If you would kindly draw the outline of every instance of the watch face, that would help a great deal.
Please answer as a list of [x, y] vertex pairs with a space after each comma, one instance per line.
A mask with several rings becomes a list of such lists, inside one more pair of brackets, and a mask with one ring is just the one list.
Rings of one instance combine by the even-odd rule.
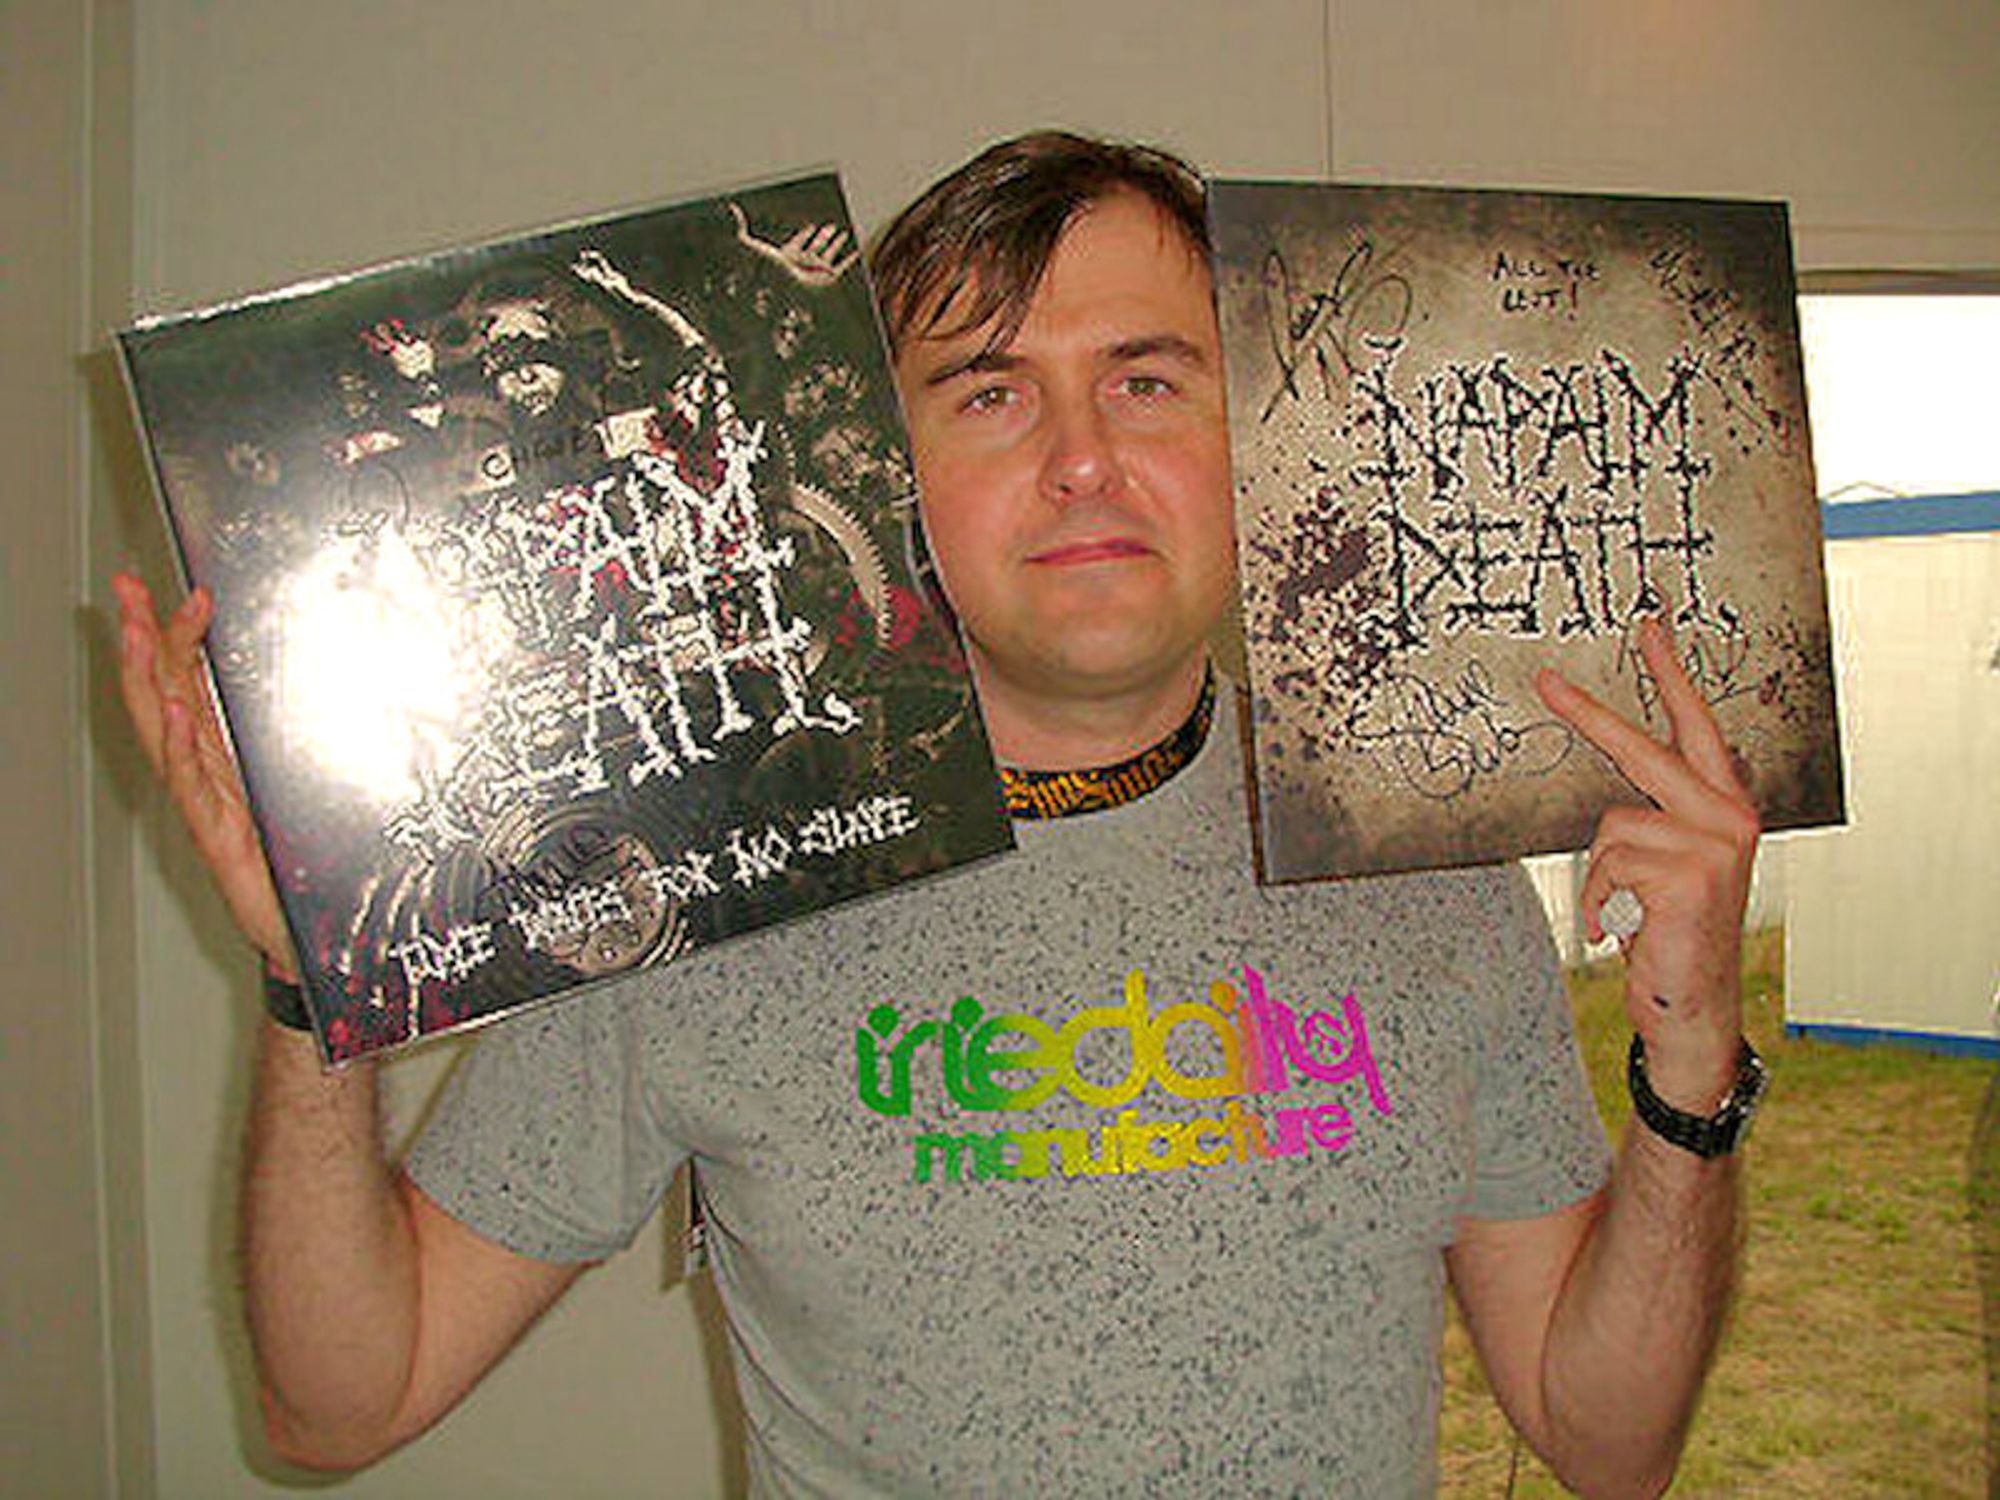
[[1730, 1146], [1740, 1145], [1749, 1134], [1769, 1084], [1769, 1073], [1763, 1062], [1746, 1041], [1743, 1045], [1743, 1056], [1732, 1097], [1725, 1102], [1724, 1109], [1732, 1115], [1734, 1128], [1731, 1133]]

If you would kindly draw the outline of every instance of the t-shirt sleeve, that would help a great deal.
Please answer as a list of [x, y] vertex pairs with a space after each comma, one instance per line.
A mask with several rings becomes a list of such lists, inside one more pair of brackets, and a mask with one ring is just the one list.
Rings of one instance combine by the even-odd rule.
[[1570, 1005], [1544, 911], [1524, 870], [1517, 864], [1494, 872], [1497, 921], [1492, 929], [1501, 939], [1492, 970], [1495, 982], [1482, 997], [1485, 1014], [1478, 1088], [1475, 1100], [1473, 1182], [1465, 1212], [1474, 1218], [1523, 1219], [1558, 1210], [1598, 1189], [1609, 1175], [1610, 1153], [1576, 1043]]
[[628, 1245], [656, 1207], [687, 1151], [660, 1129], [645, 1088], [642, 1048], [632, 1034], [632, 1008], [617, 1005], [615, 992], [598, 992], [498, 1024], [480, 1035], [448, 1081], [405, 1163], [411, 1178], [441, 1208], [479, 1234], [519, 1254], [560, 1263], [601, 1259]]

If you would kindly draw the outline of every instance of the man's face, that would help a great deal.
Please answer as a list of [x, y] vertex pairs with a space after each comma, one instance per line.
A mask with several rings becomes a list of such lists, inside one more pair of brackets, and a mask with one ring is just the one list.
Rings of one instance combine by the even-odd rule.
[[940, 339], [910, 337], [896, 359], [898, 379], [911, 425], [927, 536], [983, 685], [998, 676], [1013, 693], [1044, 699], [1104, 698], [1160, 686], [1191, 669], [1233, 586], [1233, 545], [1220, 351], [1207, 268], [1177, 229], [1143, 198], [1119, 194], [1085, 209], [1066, 229], [1018, 334], [1003, 348], [985, 354], [986, 328]]

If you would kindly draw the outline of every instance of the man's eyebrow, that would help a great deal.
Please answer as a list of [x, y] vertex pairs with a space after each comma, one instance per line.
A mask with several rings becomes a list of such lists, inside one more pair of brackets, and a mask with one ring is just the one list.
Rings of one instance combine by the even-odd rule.
[[1111, 346], [1109, 352], [1114, 360], [1130, 361], [1162, 356], [1202, 368], [1210, 362], [1199, 344], [1178, 334], [1162, 333], [1122, 340]]
[[923, 384], [927, 389], [944, 385], [966, 374], [987, 374], [1005, 372], [1019, 368], [1025, 362], [1019, 357], [1004, 350], [982, 349], [955, 359], [949, 360], [924, 375]]
[[[1114, 342], [1106, 351], [1112, 361], [1124, 363], [1156, 357], [1164, 357], [1197, 367], [1206, 367], [1210, 362], [1200, 345], [1178, 333], [1143, 334]], [[1026, 361], [1004, 349], [982, 349], [945, 362], [923, 376], [923, 385], [928, 388], [944, 385], [964, 375], [1004, 373], [1020, 368]]]

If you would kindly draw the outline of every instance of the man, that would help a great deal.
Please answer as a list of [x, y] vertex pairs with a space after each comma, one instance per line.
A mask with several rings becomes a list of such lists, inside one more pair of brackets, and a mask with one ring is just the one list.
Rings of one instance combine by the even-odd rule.
[[[921, 476], [925, 524], [1019, 821], [1021, 853], [690, 958], [493, 1030], [458, 1076], [405, 1171], [382, 1160], [370, 1065], [324, 1076], [305, 1037], [264, 1029], [244, 1197], [249, 1305], [272, 1441], [302, 1463], [362, 1464], [434, 1422], [581, 1272], [637, 1232], [681, 1159], [696, 1164], [749, 1423], [753, 1484], [775, 1493], [1416, 1494], [1434, 1485], [1438, 1341], [1447, 1268], [1498, 1396], [1539, 1453], [1585, 1493], [1656, 1493], [1670, 1477], [1725, 1301], [1733, 1261], [1735, 1168], [1636, 1127], [1608, 1179], [1539, 908], [1514, 868], [1261, 890], [1251, 881], [1233, 700], [1212, 690], [1204, 643], [1231, 586], [1231, 547], [1220, 361], [1196, 182], [1177, 161], [1145, 151], [1043, 134], [996, 146], [915, 203], [884, 237], [877, 266]], [[1606, 815], [1582, 897], [1591, 918], [1614, 887], [1636, 891], [1646, 918], [1629, 951], [1628, 1006], [1659, 1098], [1685, 1116], [1708, 1116], [1731, 1090], [1738, 1056], [1737, 935], [1757, 828], [1718, 733], [1655, 626], [1641, 640], [1673, 719], [1663, 747], [1551, 674], [1543, 695], [1659, 805]], [[141, 587], [125, 579], [125, 688], [135, 723], [245, 932], [279, 981], [297, 975], [221, 743], [191, 709], [199, 595], [159, 632]]]

